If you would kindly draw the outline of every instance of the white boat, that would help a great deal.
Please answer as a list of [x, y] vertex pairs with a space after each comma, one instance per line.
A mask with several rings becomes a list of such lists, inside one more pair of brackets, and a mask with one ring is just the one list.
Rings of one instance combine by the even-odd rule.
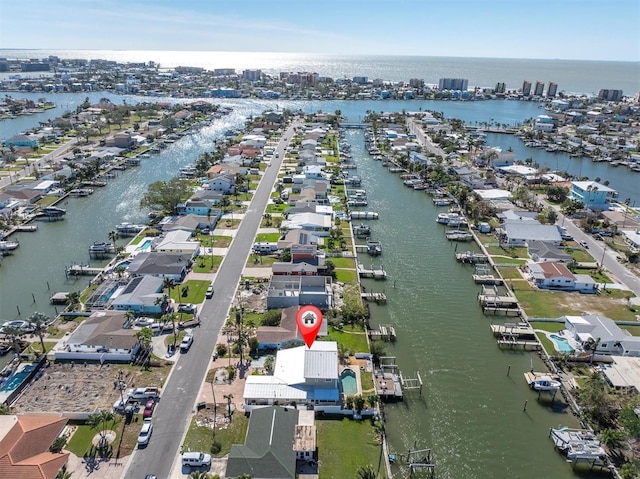
[[378, 256], [382, 254], [382, 247], [380, 242], [378, 241], [368, 241], [367, 244], [367, 253], [372, 256]]
[[94, 242], [89, 249], [90, 254], [111, 254], [115, 253], [115, 248], [113, 244], [104, 242]]
[[61, 216], [66, 214], [66, 210], [65, 209], [53, 206], [49, 206], [41, 209], [41, 211], [44, 215], [49, 216]]
[[548, 376], [541, 376], [530, 382], [529, 385], [531, 388], [537, 391], [557, 391], [561, 386], [561, 382], [553, 379]]
[[371, 232], [371, 228], [367, 225], [361, 224], [353, 227], [353, 231], [355, 236], [369, 236]]
[[566, 427], [556, 429], [551, 429], [550, 435], [554, 443], [556, 448], [565, 453], [568, 459], [572, 461], [583, 460], [589, 461], [602, 460], [606, 457], [606, 452], [595, 434], [587, 430], [573, 429]]
[[121, 235], [131, 235], [136, 234], [141, 231], [145, 229], [145, 225], [135, 224], [130, 223], [124, 222], [116, 225], [116, 231]]
[[446, 198], [442, 198], [438, 197], [440, 198], [434, 198], [433, 200], [433, 204], [436, 206], [448, 206], [451, 204], [451, 200], [450, 200]]
[[444, 213], [439, 213], [436, 219], [436, 222], [447, 225], [454, 224], [459, 224], [465, 219], [457, 213], [453, 212], [442, 212]]
[[19, 247], [19, 242], [17, 241], [1, 240], [0, 243], [0, 251], [10, 251], [14, 250]]

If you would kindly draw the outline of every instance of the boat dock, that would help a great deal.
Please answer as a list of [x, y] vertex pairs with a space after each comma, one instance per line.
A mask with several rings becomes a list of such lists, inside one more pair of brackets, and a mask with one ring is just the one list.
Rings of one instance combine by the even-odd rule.
[[70, 292], [58, 292], [56, 293], [50, 297], [50, 303], [55, 305], [56, 304], [60, 305], [61, 304], [66, 304], [68, 299], [69, 293]]
[[395, 327], [388, 325], [381, 325], [375, 330], [369, 330], [369, 336], [371, 340], [395, 341], [396, 337]]
[[363, 292], [361, 294], [361, 298], [365, 301], [370, 302], [374, 302], [378, 304], [386, 304], [387, 300], [386, 295], [383, 293], [375, 292], [371, 292], [367, 293]]
[[38, 227], [37, 224], [23, 224], [15, 227], [15, 230], [21, 232], [33, 232], [37, 231]]
[[74, 264], [65, 269], [66, 276], [78, 276], [87, 275], [94, 276], [102, 272], [103, 268], [91, 267], [87, 265]]
[[491, 327], [492, 332], [495, 337], [502, 337], [506, 335], [519, 339], [528, 340], [536, 340], [536, 336], [534, 330], [525, 321], [520, 323], [505, 323], [500, 325], [496, 324], [492, 324]]
[[518, 306], [518, 301], [516, 297], [509, 294], [500, 294], [498, 290], [495, 286], [489, 287], [482, 285], [482, 292], [478, 294], [478, 299], [482, 307], [483, 313], [491, 313], [495, 314], [502, 313], [508, 316], [511, 315], [518, 316], [522, 315]]
[[387, 273], [382, 266], [378, 269], [374, 269], [373, 266], [369, 269], [366, 269], [363, 264], [358, 264], [357, 268], [359, 277], [364, 278], [371, 278], [381, 280], [387, 280]]
[[477, 253], [470, 251], [467, 251], [455, 254], [456, 261], [467, 264], [472, 264], [483, 263], [487, 262], [487, 256], [481, 253]]
[[474, 274], [471, 276], [476, 284], [497, 285], [503, 285], [503, 279], [494, 276], [486, 264], [479, 264], [476, 265]]

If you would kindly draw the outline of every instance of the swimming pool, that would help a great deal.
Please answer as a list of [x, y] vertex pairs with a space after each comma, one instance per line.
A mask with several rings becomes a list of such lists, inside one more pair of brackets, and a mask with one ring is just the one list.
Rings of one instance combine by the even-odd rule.
[[29, 375], [33, 369], [33, 365], [28, 364], [22, 368], [19, 372], [16, 372], [9, 376], [5, 382], [0, 387], [0, 392], [6, 393], [10, 393], [16, 390], [23, 382]]
[[355, 372], [350, 369], [345, 369], [340, 375], [340, 380], [342, 387], [343, 392], [347, 395], [350, 396], [356, 395], [358, 392], [357, 382]]
[[553, 342], [555, 346], [556, 350], [562, 353], [570, 353], [575, 350], [569, 345], [568, 340], [555, 334], [552, 334], [548, 336]]
[[150, 251], [151, 247], [152, 240], [150, 239], [145, 239], [137, 248], [137, 250], [142, 251]]

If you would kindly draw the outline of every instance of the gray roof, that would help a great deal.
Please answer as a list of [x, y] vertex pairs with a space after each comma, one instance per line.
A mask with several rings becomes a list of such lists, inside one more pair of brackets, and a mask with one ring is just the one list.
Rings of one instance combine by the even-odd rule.
[[528, 220], [521, 221], [519, 220], [508, 220], [503, 223], [502, 227], [505, 233], [510, 240], [523, 240], [528, 241], [535, 240], [542, 241], [561, 242], [561, 237], [556, 225], [544, 225], [534, 221]]
[[233, 445], [228, 458], [225, 477], [237, 477], [247, 473], [256, 479], [292, 479], [296, 477], [296, 455], [293, 449], [294, 431], [298, 421], [298, 410], [274, 406], [262, 408], [257, 408], [252, 411], [244, 445]]
[[164, 279], [152, 276], [140, 276], [132, 279], [127, 285], [123, 291], [118, 297], [114, 299], [111, 305], [113, 307], [119, 305], [130, 305], [134, 304], [141, 305], [154, 305], [157, 299], [163, 295], [161, 293]]
[[179, 275], [186, 270], [188, 264], [192, 256], [188, 254], [158, 253], [154, 252], [140, 252], [132, 259], [128, 269], [129, 273], [133, 275]]
[[560, 248], [552, 243], [541, 241], [533, 240], [528, 242], [528, 250], [530, 255], [534, 261], [555, 260], [568, 263], [572, 260], [572, 256], [564, 251]]
[[129, 349], [133, 349], [138, 341], [135, 335], [135, 331], [131, 329], [124, 329], [123, 324], [125, 321], [125, 312], [119, 311], [105, 311], [102, 310], [93, 312], [91, 316], [78, 326], [66, 342], [70, 344], [92, 346], [103, 346], [107, 348]]

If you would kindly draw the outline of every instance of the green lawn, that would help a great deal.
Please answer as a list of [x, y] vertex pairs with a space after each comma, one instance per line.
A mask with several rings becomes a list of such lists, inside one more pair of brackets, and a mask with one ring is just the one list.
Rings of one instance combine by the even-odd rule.
[[518, 268], [516, 267], [510, 266], [507, 266], [503, 267], [499, 267], [498, 269], [500, 273], [504, 279], [522, 279], [523, 277]]
[[327, 259], [327, 260], [332, 262], [336, 268], [349, 268], [354, 269], [356, 268], [355, 259], [351, 258], [331, 257]]
[[272, 256], [250, 254], [247, 260], [246, 267], [269, 267], [273, 265], [273, 263], [277, 262], [279, 258]]
[[574, 309], [567, 309], [563, 301], [556, 300], [562, 295], [566, 295], [566, 292], [530, 290], [528, 291], [517, 289], [515, 294], [519, 301], [521, 306], [529, 317], [550, 318], [557, 318], [566, 315], [582, 314], [580, 310]]
[[216, 272], [218, 269], [224, 257], [225, 256], [212, 255], [214, 256], [201, 256], [197, 258], [193, 266], [193, 271], [199, 273], [203, 273]]
[[529, 323], [533, 329], [539, 329], [555, 333], [565, 329], [565, 325], [564, 322], [548, 322], [536, 321], [532, 321]]
[[[171, 298], [175, 300], [176, 303], [201, 303], [205, 298], [205, 294], [207, 289], [210, 284], [210, 281], [202, 280], [189, 280], [172, 289], [171, 294]], [[188, 293], [186, 296], [182, 296], [182, 292], [184, 287], [188, 287]]]
[[[284, 213], [284, 212], [288, 206], [288, 205], [284, 203], [280, 204], [271, 203], [267, 205], [266, 212], [271, 214], [276, 213]], [[275, 197], [279, 196], [279, 193], [275, 192]]]
[[538, 339], [541, 343], [546, 352], [550, 355], [554, 355], [558, 354], [552, 341], [543, 333], [536, 332], [536, 335]]
[[[222, 447], [220, 452], [211, 455], [217, 457], [221, 457], [229, 453], [233, 444], [244, 444], [249, 420], [243, 414], [234, 414], [231, 424], [227, 426], [223, 429], [217, 426], [215, 437]], [[213, 440], [213, 432], [211, 428], [206, 426], [198, 426], [195, 417], [191, 422], [183, 446], [183, 451], [200, 451], [210, 453]], [[219, 417], [224, 414], [225, 408], [225, 404], [218, 403], [218, 409], [217, 413]], [[208, 408], [206, 412], [211, 415], [213, 413]]]
[[340, 282], [349, 283], [356, 283], [358, 278], [358, 273], [354, 270], [336, 270], [336, 281]]
[[486, 248], [490, 255], [495, 256], [507, 256], [515, 259], [516, 258], [528, 259], [529, 257], [527, 249], [528, 248], [522, 247], [505, 248], [494, 246], [490, 246]]
[[369, 421], [358, 421], [345, 418], [336, 420], [325, 419], [316, 421], [319, 459], [321, 466], [318, 471], [320, 479], [353, 478], [357, 477], [357, 470], [369, 464], [375, 467], [377, 466], [380, 453], [380, 446]]
[[81, 457], [87, 452], [91, 445], [91, 442], [96, 433], [96, 431], [81, 423], [77, 428], [73, 435], [66, 445], [66, 449], [75, 454], [76, 456]]
[[342, 331], [336, 329], [330, 326], [328, 329], [328, 333], [327, 340], [334, 341], [341, 345], [349, 352], [369, 352], [366, 335], [362, 327], [352, 327], [347, 325]]
[[[280, 233], [276, 232], [274, 233], [261, 233], [257, 234], [256, 238], [256, 242], [270, 242], [274, 243], [278, 241], [280, 237]], [[276, 226], [271, 226], [274, 227]]]

